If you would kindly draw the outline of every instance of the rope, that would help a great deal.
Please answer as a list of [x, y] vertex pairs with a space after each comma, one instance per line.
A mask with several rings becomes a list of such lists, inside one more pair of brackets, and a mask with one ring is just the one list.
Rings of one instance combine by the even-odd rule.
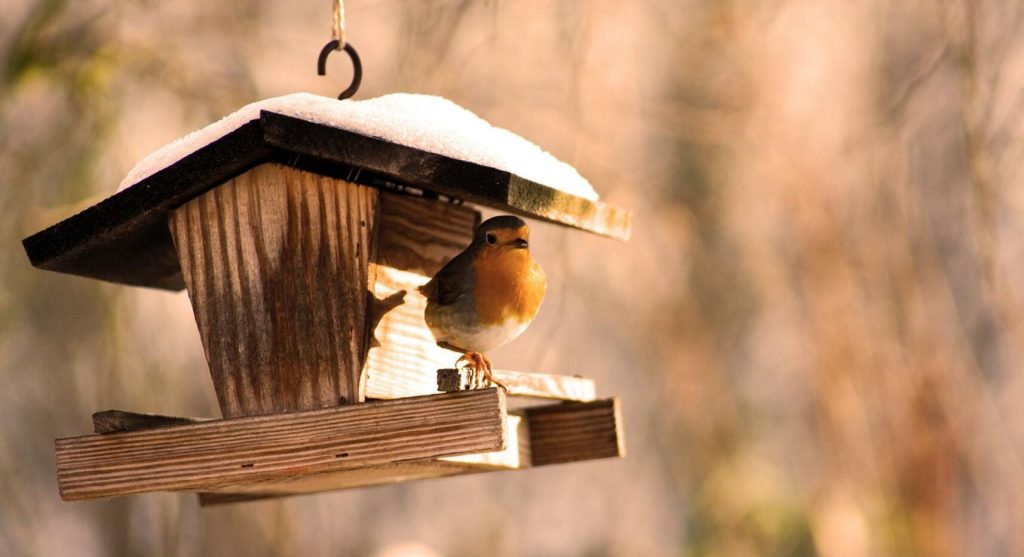
[[346, 45], [345, 34], [345, 25], [344, 0], [332, 0], [332, 38], [338, 41], [337, 49], [340, 50]]

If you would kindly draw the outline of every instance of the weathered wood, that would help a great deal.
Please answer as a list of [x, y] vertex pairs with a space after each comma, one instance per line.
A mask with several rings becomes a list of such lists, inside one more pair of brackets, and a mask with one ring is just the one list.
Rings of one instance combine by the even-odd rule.
[[385, 315], [374, 332], [381, 345], [371, 350], [367, 360], [364, 384], [366, 399], [386, 399], [427, 394], [437, 392], [434, 370], [453, 364], [461, 354], [438, 347], [424, 320], [426, 300], [416, 289], [469, 244], [480, 218], [479, 213], [471, 208], [434, 200], [383, 193], [381, 197], [381, 221], [377, 252], [374, 293], [378, 299], [398, 291], [405, 290], [404, 304]]
[[176, 417], [153, 414], [129, 412], [118, 410], [107, 410], [92, 414], [95, 434], [103, 434], [142, 430], [196, 423], [204, 420], [192, 418]]
[[360, 377], [370, 341], [369, 314], [370, 261], [374, 258], [378, 209], [378, 190], [274, 164], [265, 163], [196, 198], [171, 213], [169, 222], [223, 415], [227, 417], [309, 409], [359, 402]]
[[410, 481], [431, 479], [488, 472], [517, 470], [529, 467], [529, 436], [524, 418], [510, 413], [508, 417], [506, 449], [498, 451], [422, 460], [421, 461], [373, 466], [275, 482], [236, 487], [229, 487], [219, 491], [199, 493], [199, 499], [203, 506], [257, 500], [389, 484]]
[[471, 207], [409, 195], [381, 192], [380, 203], [380, 228], [376, 264], [414, 273], [429, 278], [442, 268], [447, 262], [470, 244], [481, 217], [480, 212]]
[[[494, 379], [505, 386], [507, 395], [559, 400], [585, 402], [594, 400], [596, 395], [595, 381], [581, 377], [523, 372], [496, 369], [492, 371]], [[473, 388], [471, 374], [464, 369], [445, 368], [437, 370], [437, 387], [440, 392], [455, 392]]]
[[[583, 403], [567, 403], [528, 408], [509, 413], [508, 440], [504, 451], [371, 467], [260, 485], [232, 486], [220, 489], [215, 493], [202, 493], [199, 501], [205, 505], [238, 502], [392, 483], [495, 471], [521, 470], [526, 468], [595, 459], [621, 457], [625, 455], [620, 408], [617, 398]], [[519, 415], [523, 417], [518, 423], [514, 421]]]
[[[261, 479], [257, 481], [235, 481], [205, 489], [200, 495], [202, 505], [229, 503], [418, 480], [494, 471], [518, 470], [533, 467], [594, 459], [625, 456], [619, 403], [615, 398], [584, 403], [566, 403], [528, 408], [506, 413], [505, 448], [496, 451], [395, 462], [388, 462], [322, 472]], [[133, 418], [128, 427], [142, 430], [156, 427], [175, 428], [168, 425], [167, 420], [200, 421], [193, 418], [176, 418], [129, 413]]]
[[[467, 469], [516, 469], [529, 464], [529, 438], [525, 419], [520, 414], [508, 413], [506, 421], [506, 439], [505, 448], [497, 451], [439, 458], [443, 461], [465, 464]], [[93, 413], [94, 428], [96, 432], [102, 434], [149, 430], [205, 422], [211, 420], [203, 418], [176, 417], [116, 410]], [[343, 473], [353, 474], [352, 470]]]
[[285, 414], [226, 419], [137, 431], [58, 439], [55, 443], [60, 494], [67, 501], [163, 490], [229, 490], [260, 483], [266, 489], [275, 482], [293, 483], [308, 476], [359, 468], [400, 464], [431, 458], [503, 449], [506, 436], [506, 402], [500, 388], [418, 397]]
[[[497, 451], [462, 455], [397, 464], [390, 463], [328, 473], [290, 478], [274, 482], [263, 481], [250, 486], [234, 485], [226, 488], [224, 492], [200, 492], [200, 504], [211, 505], [255, 500], [300, 494], [440, 477], [480, 472], [521, 469], [530, 464], [529, 436], [526, 421], [521, 415], [509, 413], [506, 418], [506, 435], [505, 448]], [[97, 434], [147, 430], [208, 421], [203, 419], [165, 416], [112, 410], [93, 414]]]
[[167, 214], [176, 207], [256, 165], [272, 161], [378, 188], [409, 186], [528, 217], [557, 223], [624, 240], [630, 233], [630, 213], [602, 202], [588, 201], [524, 179], [507, 172], [446, 157], [301, 119], [265, 112], [259, 120], [248, 123], [151, 176], [80, 213], [22, 240], [31, 263], [40, 268], [128, 284], [178, 290], [185, 287], [166, 226]]
[[441, 392], [453, 392], [465, 390], [464, 386], [463, 371], [455, 368], [443, 368], [437, 370], [437, 389]]
[[540, 466], [603, 458], [622, 457], [625, 453], [620, 405], [617, 398], [583, 403], [569, 403], [526, 409], [525, 414], [530, 434], [531, 461], [533, 466]]
[[368, 171], [391, 177], [400, 182], [452, 197], [502, 210], [623, 240], [630, 238], [630, 212], [599, 201], [590, 201], [523, 178], [509, 172], [440, 155], [294, 117], [263, 111], [261, 121], [268, 145], [314, 157], [319, 160], [348, 164]]

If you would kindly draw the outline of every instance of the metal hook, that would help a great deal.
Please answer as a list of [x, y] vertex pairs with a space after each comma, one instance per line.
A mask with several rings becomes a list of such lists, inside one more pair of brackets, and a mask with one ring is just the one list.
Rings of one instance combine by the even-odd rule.
[[[353, 67], [353, 76], [352, 81], [348, 88], [341, 92], [338, 97], [339, 100], [347, 99], [355, 94], [361, 84], [362, 74], [362, 66], [359, 56], [351, 44], [345, 43], [343, 49], [350, 57]], [[319, 55], [317, 67], [317, 71], [318, 75], [322, 76], [326, 75], [326, 60], [330, 53], [339, 49], [339, 40], [332, 40], [324, 46]]]

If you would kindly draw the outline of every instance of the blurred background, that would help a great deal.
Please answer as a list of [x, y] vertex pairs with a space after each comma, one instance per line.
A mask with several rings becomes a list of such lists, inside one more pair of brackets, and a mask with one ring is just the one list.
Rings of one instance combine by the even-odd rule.
[[190, 495], [153, 494], [108, 501], [63, 503], [56, 488], [52, 439], [90, 432], [90, 413], [109, 408], [198, 416], [219, 414], [187, 295], [124, 287], [36, 270], [29, 265], [19, 240], [110, 195], [131, 166], [151, 151], [254, 100], [299, 91], [335, 96], [349, 81], [348, 62], [333, 56], [327, 78], [315, 77], [315, 56], [330, 36], [330, 1], [120, 2], [112, 0], [5, 0], [0, 24], [0, 555], [545, 555], [588, 556], [733, 555], [1024, 555], [1024, 100], [1024, 3], [992, 0], [682, 0], [592, 1], [348, 0], [348, 37], [362, 55], [366, 71], [359, 99], [399, 91], [441, 95], [541, 145], [588, 176], [604, 199], [635, 211], [634, 238], [625, 244], [546, 225], [534, 228], [534, 248], [552, 283], [542, 315], [521, 339], [491, 355], [498, 367], [586, 375], [624, 403], [628, 458], [204, 509]]

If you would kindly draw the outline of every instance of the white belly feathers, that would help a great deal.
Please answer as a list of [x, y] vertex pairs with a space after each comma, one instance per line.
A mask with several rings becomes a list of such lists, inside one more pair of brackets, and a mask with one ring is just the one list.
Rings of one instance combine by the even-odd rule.
[[469, 351], [483, 353], [500, 346], [518, 337], [528, 326], [530, 322], [524, 322], [514, 319], [506, 319], [502, 324], [483, 326], [467, 326], [446, 320], [432, 325], [439, 340]]

